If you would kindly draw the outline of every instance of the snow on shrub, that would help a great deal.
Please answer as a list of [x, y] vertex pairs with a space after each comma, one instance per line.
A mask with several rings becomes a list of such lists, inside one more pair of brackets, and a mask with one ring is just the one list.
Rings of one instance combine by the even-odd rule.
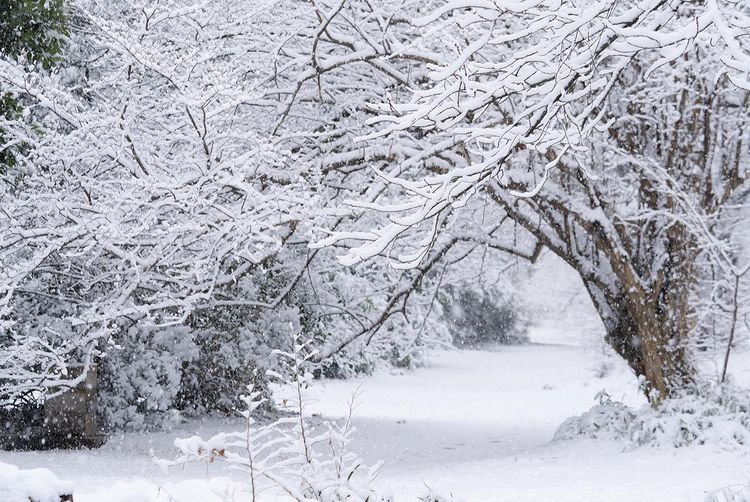
[[100, 363], [99, 412], [108, 429], [151, 430], [172, 426], [184, 416], [199, 416], [209, 413], [232, 413], [240, 403], [237, 398], [247, 383], [252, 382], [258, 390], [266, 391], [263, 373], [253, 372], [256, 367], [268, 368], [267, 361], [273, 349], [282, 347], [286, 338], [277, 325], [282, 324], [287, 330], [291, 322], [299, 328], [299, 311], [295, 308], [278, 309], [255, 317], [239, 309], [219, 311], [222, 315], [195, 315], [190, 319], [192, 324], [159, 328], [142, 323], [120, 328], [112, 336], [112, 343]]
[[707, 494], [705, 502], [750, 502], [750, 484], [742, 486], [733, 486], [724, 488]]
[[60, 480], [51, 471], [42, 468], [27, 470], [22, 470], [13, 465], [0, 462], [0, 499], [4, 502], [60, 502], [62, 495], [68, 495], [72, 493], [72, 484]]
[[174, 404], [180, 390], [184, 365], [198, 358], [198, 350], [187, 328], [179, 326], [161, 329], [133, 325], [116, 333], [106, 354], [101, 360], [101, 368], [99, 382], [98, 411], [106, 427], [112, 429], [141, 430], [172, 425], [180, 416]]
[[704, 385], [680, 396], [666, 400], [656, 409], [646, 406], [638, 410], [632, 409], [619, 402], [613, 401], [604, 391], [598, 395], [599, 404], [580, 416], [569, 418], [559, 427], [554, 436], [555, 441], [572, 439], [580, 436], [628, 441], [632, 447], [647, 445], [681, 447], [693, 444], [701, 445], [706, 444], [719, 445], [730, 449], [750, 444], [750, 392], [734, 389], [727, 386]]
[[572, 439], [583, 436], [598, 439], [610, 439], [617, 440], [628, 436], [630, 425], [636, 419], [636, 414], [629, 408], [620, 402], [612, 401], [607, 393], [601, 392], [597, 395], [599, 403], [581, 415], [568, 418], [558, 428], [554, 437], [555, 441]]

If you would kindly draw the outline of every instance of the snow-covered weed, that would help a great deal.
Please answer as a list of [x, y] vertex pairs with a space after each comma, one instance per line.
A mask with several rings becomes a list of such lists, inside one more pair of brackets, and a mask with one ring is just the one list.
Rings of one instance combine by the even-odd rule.
[[461, 499], [457, 498], [452, 494], [445, 495], [434, 491], [429, 488], [427, 493], [421, 497], [418, 498], [418, 502], [465, 502]]
[[246, 428], [242, 431], [218, 434], [206, 440], [198, 437], [176, 440], [175, 445], [180, 451], [179, 457], [172, 461], [157, 461], [165, 467], [199, 461], [211, 463], [219, 461], [227, 462], [247, 473], [249, 500], [256, 501], [260, 493], [267, 491], [280, 492], [299, 502], [387, 502], [391, 500], [378, 495], [372, 486], [381, 464], [368, 468], [361, 459], [347, 448], [354, 430], [351, 424], [354, 401], [350, 404], [350, 413], [343, 424], [326, 423], [316, 427], [304, 413], [305, 400], [304, 393], [311, 375], [306, 368], [308, 362], [315, 354], [305, 342], [295, 335], [292, 352], [275, 351], [287, 371], [285, 376], [271, 371], [271, 377], [284, 378], [294, 394], [293, 398], [285, 400], [285, 408], [293, 412], [267, 425], [260, 425], [253, 419], [253, 412], [265, 401], [252, 385], [248, 387], [248, 394], [242, 399], [247, 407], [241, 412], [246, 421]]
[[617, 401], [612, 401], [606, 393], [599, 393], [599, 403], [584, 414], [567, 419], [557, 430], [554, 440], [569, 440], [580, 436], [625, 441], [632, 447], [645, 446], [666, 446], [681, 447], [694, 444], [700, 445], [707, 444], [718, 445], [731, 449], [750, 444], [750, 392], [734, 389], [727, 386], [705, 385], [681, 396], [666, 400], [656, 409], [646, 406], [640, 409], [632, 409]]

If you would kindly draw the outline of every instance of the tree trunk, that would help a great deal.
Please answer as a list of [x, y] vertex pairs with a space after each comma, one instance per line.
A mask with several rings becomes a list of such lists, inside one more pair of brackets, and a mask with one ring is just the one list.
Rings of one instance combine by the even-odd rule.
[[643, 379], [643, 389], [652, 405], [657, 405], [665, 398], [673, 396], [679, 391], [689, 387], [693, 382], [694, 371], [686, 355], [684, 344], [689, 328], [687, 320], [688, 294], [686, 287], [666, 295], [640, 293], [632, 291], [612, 302], [603, 303], [591, 297], [605, 324], [607, 342], [620, 356], [624, 358], [639, 378]]

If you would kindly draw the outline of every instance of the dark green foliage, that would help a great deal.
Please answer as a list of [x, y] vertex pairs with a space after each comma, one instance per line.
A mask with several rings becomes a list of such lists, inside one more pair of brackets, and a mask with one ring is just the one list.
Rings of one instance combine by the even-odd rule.
[[44, 426], [44, 418], [43, 409], [39, 403], [34, 402], [32, 403], [26, 403], [13, 407], [0, 407], [0, 450], [33, 449], [37, 445], [34, 437]]
[[63, 0], [0, 0], [0, 52], [6, 56], [15, 57], [22, 57], [31, 63], [36, 63], [49, 70], [57, 63], [62, 49], [63, 41], [67, 34], [63, 4]]
[[[17, 101], [10, 94], [0, 94], [0, 119], [11, 120], [18, 118], [21, 112], [21, 108]], [[7, 139], [2, 128], [0, 128], [0, 175], [5, 174], [5, 167], [14, 167], [16, 160], [12, 148], [2, 148], [6, 143]]]
[[188, 415], [195, 416], [211, 412], [232, 414], [240, 404], [237, 399], [241, 395], [247, 393], [246, 386], [252, 384], [265, 395], [269, 395], [264, 372], [258, 370], [257, 355], [246, 349], [254, 344], [246, 332], [234, 332], [206, 331], [193, 333], [194, 341], [198, 351], [196, 357], [184, 363], [181, 372], [180, 390], [175, 399], [175, 407]]
[[[12, 58], [23, 58], [27, 63], [39, 65], [45, 70], [50, 71], [59, 61], [64, 39], [67, 35], [66, 22], [62, 0], [0, 0], [0, 54]], [[0, 86], [0, 119], [9, 120], [17, 119], [20, 115], [21, 109], [18, 99], [4, 92]], [[7, 135], [0, 126], [0, 175], [4, 175], [8, 167], [13, 167], [16, 162], [15, 149], [4, 147], [8, 140]]]

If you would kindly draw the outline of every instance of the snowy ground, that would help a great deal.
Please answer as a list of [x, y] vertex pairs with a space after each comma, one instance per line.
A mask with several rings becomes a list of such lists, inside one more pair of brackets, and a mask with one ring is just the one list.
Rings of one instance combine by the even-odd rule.
[[[398, 502], [415, 501], [427, 485], [474, 502], [507, 501], [628, 501], [703, 501], [707, 492], [726, 486], [750, 482], [750, 451], [725, 451], [709, 446], [674, 449], [643, 448], [625, 452], [623, 445], [587, 440], [550, 444], [555, 429], [565, 418], [585, 411], [594, 404], [594, 397], [601, 389], [633, 406], [641, 402], [634, 379], [619, 360], [604, 355], [599, 348], [537, 344], [519, 347], [505, 347], [492, 351], [458, 351], [434, 354], [428, 367], [403, 374], [384, 374], [357, 381], [331, 381], [315, 383], [307, 411], [329, 418], [343, 416], [347, 401], [359, 386], [361, 393], [355, 421], [358, 434], [353, 446], [370, 464], [382, 458], [387, 461], [378, 481], [380, 487], [396, 494]], [[101, 449], [93, 451], [1, 452], [0, 461], [26, 468], [46, 467], [75, 486], [75, 502], [198, 501], [243, 500], [234, 490], [243, 477], [217, 462], [164, 473], [151, 461], [153, 456], [171, 458], [173, 438], [198, 434], [206, 437], [216, 431], [238, 428], [238, 421], [191, 422], [168, 434], [126, 434], [113, 439]], [[735, 369], [750, 380], [750, 369], [738, 363]]]

